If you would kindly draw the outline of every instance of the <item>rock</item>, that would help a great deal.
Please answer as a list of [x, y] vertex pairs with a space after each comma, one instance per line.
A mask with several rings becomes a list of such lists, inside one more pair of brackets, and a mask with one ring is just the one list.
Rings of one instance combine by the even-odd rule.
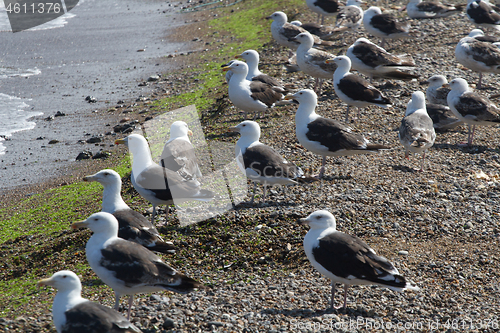
[[57, 111], [55, 115], [53, 116], [56, 117], [66, 116], [66, 114], [61, 112], [62, 111]]
[[36, 140], [43, 140], [46, 138], [44, 137], [37, 137]]
[[160, 80], [160, 76], [158, 75], [151, 75], [150, 78], [149, 76], [147, 81], [152, 82]]
[[50, 121], [54, 120], [54, 116], [52, 115], [43, 119], [46, 121]]
[[93, 96], [90, 95], [86, 97], [85, 100], [89, 103], [96, 103], [97, 101], [97, 99]]
[[173, 319], [166, 317], [168, 318], [165, 318], [163, 323], [162, 326], [165, 329], [169, 329], [175, 327], [175, 323]]
[[57, 139], [52, 139], [54, 140], [51, 140], [47, 143], [50, 144], [55, 144], [59, 142]]
[[400, 255], [404, 255], [405, 256], [409, 254], [408, 251], [402, 250], [397, 253]]
[[102, 141], [102, 139], [98, 137], [92, 137], [88, 139], [85, 141], [88, 143], [98, 143]]
[[87, 159], [89, 159], [93, 156], [92, 152], [88, 151], [84, 151], [86, 152], [80, 152], [76, 158], [76, 161]]
[[110, 152], [104, 151], [99, 151], [99, 152], [95, 154], [92, 158], [93, 159], [103, 159], [108, 157], [112, 154]]

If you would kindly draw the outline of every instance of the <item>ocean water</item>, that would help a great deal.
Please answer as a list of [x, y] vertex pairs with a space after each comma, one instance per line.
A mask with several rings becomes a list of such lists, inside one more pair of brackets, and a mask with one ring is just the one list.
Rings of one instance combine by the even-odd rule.
[[[0, 92], [0, 155], [5, 154], [5, 146], [1, 143], [15, 132], [32, 129], [36, 126], [35, 122], [31, 121], [32, 118], [41, 114], [40, 112], [34, 112], [29, 110], [30, 104], [30, 100], [8, 95]], [[9, 79], [16, 77], [25, 77], [42, 74], [38, 68], [12, 68], [7, 64], [0, 62], [0, 88], [9, 84]], [[76, 16], [71, 13], [67, 13], [54, 20], [28, 30], [26, 31], [34, 31], [59, 28], [64, 27], [70, 18]], [[5, 7], [4, 2], [0, 0], [0, 40], [4, 34], [13, 32], [10, 25]]]

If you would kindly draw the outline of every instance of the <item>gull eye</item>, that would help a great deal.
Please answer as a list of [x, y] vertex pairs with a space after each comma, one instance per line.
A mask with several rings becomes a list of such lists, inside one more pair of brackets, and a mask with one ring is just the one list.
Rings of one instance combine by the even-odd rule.
[[67, 275], [63, 275], [62, 278], [67, 278]]

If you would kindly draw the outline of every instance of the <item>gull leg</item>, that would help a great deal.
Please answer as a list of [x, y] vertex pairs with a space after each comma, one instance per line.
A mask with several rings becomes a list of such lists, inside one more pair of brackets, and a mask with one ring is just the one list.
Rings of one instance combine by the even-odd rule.
[[426, 153], [424, 152], [422, 156], [422, 160], [421, 167], [419, 171], [422, 172], [424, 171], [425, 155]]
[[347, 301], [347, 294], [348, 286], [346, 283], [344, 286], [344, 300], [343, 309], [346, 309]]
[[482, 87], [482, 72], [479, 72], [479, 80], [476, 88], [479, 89], [483, 88]]
[[118, 295], [115, 291], [115, 304], [114, 308], [117, 312], [119, 308], [119, 305], [120, 295]]
[[154, 221], [156, 214], [156, 206], [157, 205], [153, 204], [153, 210], [151, 220], [151, 222], [154, 226]]
[[332, 281], [331, 286], [331, 300], [330, 307], [333, 309], [335, 309], [334, 304], [335, 286], [335, 282]]
[[348, 104], [346, 111], [345, 120], [346, 124], [349, 120], [349, 110], [350, 106]]
[[358, 119], [362, 118], [361, 117], [360, 108], [358, 105], [357, 109], [358, 113]]
[[469, 132], [468, 145], [471, 146], [472, 144], [474, 134], [475, 130], [475, 125], [472, 126], [472, 133], [471, 131], [471, 127], [469, 124]]
[[267, 183], [264, 182], [263, 189], [263, 201], [264, 203], [266, 199], [267, 187]]
[[386, 42], [385, 38], [382, 38], [380, 47], [383, 48], [385, 47]]
[[127, 321], [128, 320], [130, 320], [131, 309], [133, 302], [134, 294], [133, 294], [129, 296], [128, 305]]
[[323, 176], [325, 171], [326, 160], [326, 156], [327, 155], [323, 156], [322, 163], [322, 167], [321, 165], [320, 171], [318, 175], [319, 176], [312, 176], [319, 179], [322, 179]]
[[321, 94], [322, 90], [323, 79], [319, 79], [319, 87], [318, 91], [319, 89], [318, 95]]
[[254, 182], [253, 193], [252, 198], [250, 203], [253, 204], [254, 202], [255, 195], [256, 191], [256, 182]]

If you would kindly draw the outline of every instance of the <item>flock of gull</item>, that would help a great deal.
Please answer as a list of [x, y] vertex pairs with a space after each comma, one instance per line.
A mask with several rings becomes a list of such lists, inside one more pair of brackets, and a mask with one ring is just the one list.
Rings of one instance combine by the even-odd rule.
[[[363, 0], [348, 0], [345, 6], [334, 0], [305, 0], [309, 8], [318, 14], [318, 23], [287, 22], [287, 15], [279, 10], [266, 18], [272, 20], [271, 31], [276, 42], [290, 49], [291, 70], [299, 70], [316, 79], [314, 89], [305, 89], [291, 93], [286, 84], [259, 71], [259, 53], [249, 49], [236, 57], [245, 61], [234, 60], [223, 66], [228, 84], [229, 98], [235, 107], [243, 111], [245, 120], [229, 129], [240, 134], [235, 151], [236, 162], [241, 170], [254, 185], [251, 203], [254, 203], [256, 183], [264, 184], [263, 200], [265, 200], [267, 186], [296, 184], [300, 182], [320, 180], [324, 177], [327, 156], [345, 156], [380, 152], [392, 148], [381, 144], [370, 143], [362, 134], [356, 133], [345, 123], [318, 115], [316, 109], [323, 81], [332, 79], [336, 95], [347, 105], [345, 122], [349, 122], [349, 107], [356, 107], [360, 118], [360, 109], [372, 105], [387, 108], [392, 106], [392, 101], [371, 83], [376, 79], [413, 80], [419, 76], [411, 73], [416, 64], [411, 55], [393, 55], [383, 48], [391, 38], [411, 38], [410, 23], [398, 21], [392, 14], [384, 13], [377, 6], [362, 10]], [[176, 249], [173, 243], [162, 239], [154, 224], [157, 206], [177, 204], [187, 201], [217, 201], [217, 194], [202, 187], [202, 176], [190, 137], [192, 133], [184, 121], [176, 121], [170, 125], [170, 138], [165, 144], [159, 163], [154, 162], [147, 141], [142, 135], [132, 134], [115, 142], [127, 146], [133, 157], [131, 179], [135, 190], [154, 206], [151, 220], [130, 208], [121, 197], [121, 179], [118, 173], [109, 168], [85, 177], [83, 181], [96, 181], [103, 185], [102, 211], [73, 224], [71, 228], [89, 228], [93, 233], [86, 245], [87, 260], [94, 273], [115, 292], [115, 310], [81, 298], [82, 286], [77, 275], [70, 271], [60, 271], [38, 283], [58, 289], [52, 308], [54, 323], [58, 332], [141, 332], [129, 320], [135, 294], [167, 290], [184, 293], [208, 287], [168, 266], [155, 252], [173, 254]], [[436, 136], [435, 130], [448, 130], [466, 122], [469, 127], [468, 145], [472, 145], [475, 126], [500, 124], [500, 110], [483, 95], [472, 90], [464, 78], [454, 78], [449, 84], [443, 75], [434, 75], [427, 80], [428, 90], [413, 92], [399, 129], [399, 138], [408, 159], [409, 152], [422, 154], [421, 172], [424, 168], [425, 153], [434, 143]], [[299, 221], [311, 227], [303, 242], [305, 254], [315, 269], [332, 281], [331, 307], [334, 307], [335, 283], [341, 283], [345, 285], [343, 308], [347, 307], [347, 289], [349, 285], [375, 284], [397, 291], [420, 289], [400, 275], [394, 265], [371, 248], [359, 238], [337, 231], [335, 217], [326, 210], [318, 210]], [[275, 105], [298, 104], [295, 117], [297, 139], [301, 147], [323, 157], [319, 175], [307, 177], [300, 167], [285, 159], [273, 148], [260, 142], [261, 129], [256, 119]], [[482, 73], [500, 73], [499, 37], [485, 35], [482, 30], [475, 29], [458, 42], [455, 51], [456, 60], [464, 66], [480, 74], [477, 89], [482, 87]], [[411, 18], [443, 18], [465, 10], [472, 23], [478, 26], [500, 30], [500, 16], [496, 7], [483, 0], [468, 0], [468, 5], [449, 5], [434, 1], [410, 0], [405, 9]], [[370, 35], [381, 38], [380, 46], [365, 38], [360, 38], [340, 57], [324, 51], [345, 33], [355, 33], [362, 24]], [[118, 312], [120, 296], [128, 296], [127, 318]], [[323, 25], [325, 16], [337, 16], [337, 24], [333, 27]], [[256, 114], [254, 120], [246, 120], [248, 112]], [[366, 79], [350, 70], [366, 75]]]

